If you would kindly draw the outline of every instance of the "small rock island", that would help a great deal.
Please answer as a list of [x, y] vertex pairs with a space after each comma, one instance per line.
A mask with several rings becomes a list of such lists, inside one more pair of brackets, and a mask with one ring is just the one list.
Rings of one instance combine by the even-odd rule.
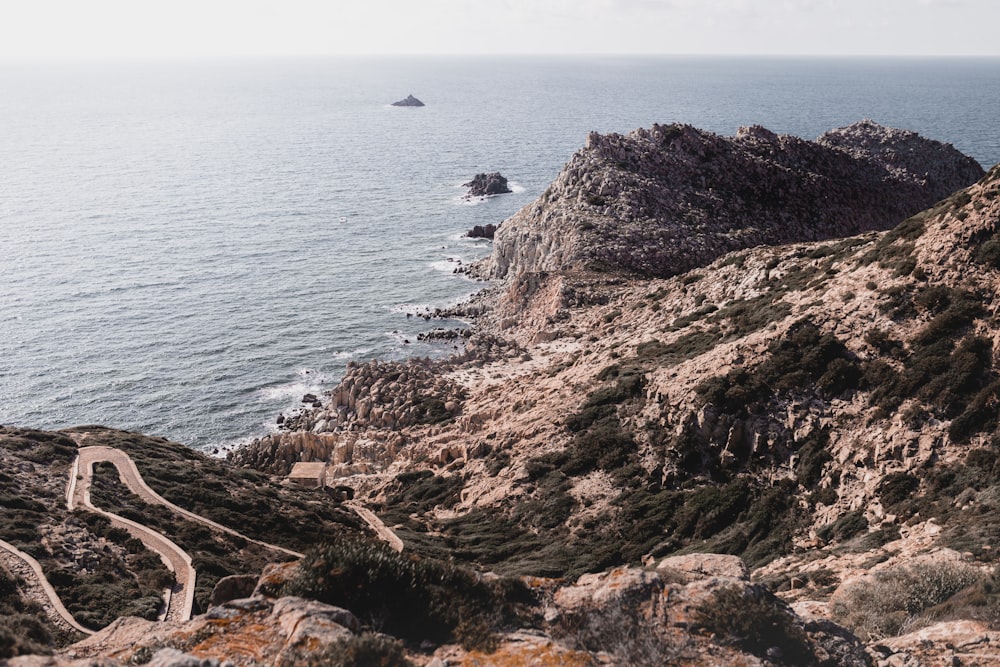
[[404, 99], [398, 101], [391, 104], [391, 106], [402, 107], [422, 107], [426, 105], [422, 101], [410, 94]]
[[469, 182], [463, 184], [463, 187], [471, 188], [466, 196], [467, 198], [489, 196], [513, 192], [508, 186], [508, 180], [498, 172], [492, 172], [490, 173], [479, 173]]

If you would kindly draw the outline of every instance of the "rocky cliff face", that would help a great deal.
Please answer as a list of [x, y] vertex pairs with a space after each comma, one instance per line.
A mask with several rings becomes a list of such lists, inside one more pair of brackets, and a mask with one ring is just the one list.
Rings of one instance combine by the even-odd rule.
[[685, 125], [654, 126], [624, 135], [591, 133], [584, 148], [576, 153], [541, 197], [506, 221], [497, 233], [493, 255], [482, 269], [492, 279], [529, 272], [590, 268], [612, 269], [659, 277], [675, 275], [706, 264], [729, 251], [762, 245], [821, 240], [888, 228], [983, 176], [982, 167], [950, 146], [914, 134], [864, 121], [823, 135], [814, 142], [775, 134], [759, 126], [740, 129], [735, 137], [723, 137]]
[[[395, 458], [374, 463], [372, 473], [337, 480], [355, 487], [404, 541], [424, 553], [468, 559], [500, 572], [568, 577], [692, 549], [739, 554], [752, 566], [754, 578], [816, 617], [844, 622], [875, 646], [881, 639], [943, 619], [985, 622], [977, 631], [1000, 626], [1000, 602], [992, 592], [1000, 481], [997, 410], [1000, 382], [997, 273], [1000, 268], [1000, 169], [892, 229], [833, 241], [756, 248], [723, 256], [706, 267], [664, 280], [571, 270], [525, 273], [507, 281], [499, 308], [479, 318], [479, 326], [524, 346], [516, 355], [438, 365], [435, 386], [460, 386], [450, 419], [393, 429], [348, 417], [354, 437], [401, 443]], [[314, 429], [329, 405], [303, 418]], [[930, 592], [919, 581], [945, 582]], [[876, 602], [858, 591], [879, 591]], [[383, 410], [397, 401], [386, 394]]]
[[[282, 432], [249, 445], [232, 458], [243, 466], [284, 474], [297, 461], [326, 461], [329, 486], [347, 486], [381, 521], [404, 544], [402, 553], [354, 538], [362, 528], [325, 492], [278, 485], [254, 470], [234, 470], [153, 439], [88, 427], [55, 434], [0, 433], [0, 459], [52, 468], [33, 482], [45, 493], [27, 508], [21, 505], [26, 476], [3, 475], [1, 505], [30, 512], [33, 526], [0, 521], [6, 539], [59, 554], [59, 545], [79, 538], [50, 477], [66, 478], [76, 440], [119, 442], [169, 497], [256, 536], [265, 532], [305, 551], [303, 540], [338, 535], [297, 564], [272, 568], [249, 598], [236, 602], [219, 590], [187, 626], [124, 620], [63, 652], [63, 657], [108, 656], [123, 662], [184, 665], [189, 656], [158, 653], [166, 646], [212, 664], [316, 664], [364, 655], [383, 664], [646, 664], [846, 665], [993, 664], [1000, 635], [1000, 579], [996, 538], [1000, 529], [1000, 165], [986, 176], [890, 229], [835, 240], [746, 248], [670, 278], [582, 268], [595, 261], [583, 232], [559, 240], [547, 225], [571, 208], [553, 208], [539, 246], [507, 268], [508, 279], [467, 309], [480, 315], [468, 349], [450, 360], [356, 364], [318, 406], [286, 418]], [[871, 199], [888, 182], [901, 197], [919, 196], [969, 166], [912, 167], [949, 150], [911, 135], [862, 123], [810, 144], [752, 129], [729, 141], [687, 128], [646, 132], [686, 144], [687, 184], [648, 185], [650, 207], [668, 190], [711, 199], [701, 166], [712, 147], [759, 156], [745, 165], [771, 175], [744, 183], [784, 183], [780, 198], [805, 190], [791, 164], [842, 164], [824, 172], [831, 189], [851, 165], [864, 176], [840, 192]], [[97, 495], [200, 546], [203, 570], [248, 575], [215, 534], [184, 530], [131, 503], [107, 475]], [[843, 206], [846, 230], [876, 220], [871, 209]], [[771, 211], [765, 191], [719, 211]], [[631, 195], [616, 190], [615, 201], [644, 201], [638, 179]], [[704, 243], [734, 228], [704, 229]], [[890, 196], [880, 210], [908, 208]], [[401, 641], [377, 633], [393, 624]], [[102, 546], [95, 532], [82, 554]], [[654, 257], [634, 249], [626, 258]]]

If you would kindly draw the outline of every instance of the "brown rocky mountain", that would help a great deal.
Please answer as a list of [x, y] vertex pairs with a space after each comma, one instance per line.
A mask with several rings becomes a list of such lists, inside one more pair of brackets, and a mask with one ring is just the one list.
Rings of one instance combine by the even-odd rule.
[[[614, 229], [610, 211], [590, 229], [559, 227], [589, 205], [579, 196], [550, 208], [545, 196], [503, 224], [488, 270], [506, 277], [465, 308], [477, 321], [463, 353], [448, 360], [355, 364], [317, 406], [286, 418], [283, 430], [235, 453], [235, 469], [156, 440], [94, 428], [81, 433], [127, 449], [158, 492], [252, 535], [305, 550], [305, 541], [327, 542], [308, 530], [309, 493], [339, 538], [309, 551], [303, 561], [270, 569], [249, 599], [223, 600], [187, 624], [124, 620], [60, 653], [60, 661], [108, 656], [123, 662], [184, 663], [164, 648], [242, 665], [271, 664], [444, 664], [995, 665], [1000, 626], [1000, 584], [995, 573], [1000, 525], [1000, 374], [994, 353], [1000, 334], [996, 312], [1000, 271], [1000, 172], [998, 168], [887, 231], [699, 255], [694, 270], [668, 269], [643, 245], [599, 259], [590, 250], [616, 246], [644, 226], [635, 218]], [[730, 141], [681, 127], [682, 140], [703, 143], [787, 147], [748, 183], [770, 192], [776, 172], [789, 193], [789, 155], [825, 155], [868, 174], [897, 197], [857, 196], [842, 229], [864, 228], [893, 207], [913, 213], [907, 202], [970, 166], [938, 143], [864, 124], [826, 135], [816, 146], [753, 129]], [[81, 430], [62, 434], [5, 433], [4, 452], [20, 461], [51, 441], [60, 463], [41, 479], [64, 476]], [[301, 461], [325, 461], [327, 486], [351, 488], [355, 501], [275, 483]], [[736, 236], [736, 227], [764, 229], [749, 196], [725, 226], [695, 229], [705, 245]], [[106, 475], [101, 500], [166, 531], [171, 521], [123, 494]], [[351, 512], [355, 502], [365, 505], [403, 545], [403, 552], [356, 538], [368, 529]], [[253, 525], [293, 498], [303, 505], [294, 518]], [[709, 192], [699, 173], [679, 170], [697, 185], [669, 184], [656, 192]], [[212, 531], [185, 534], [209, 557]], [[45, 516], [40, 498], [38, 520], [64, 526], [73, 516]], [[821, 209], [798, 189], [801, 211]], [[570, 189], [554, 184], [546, 196], [569, 197]], [[47, 483], [53, 505], [60, 485]]]
[[485, 272], [489, 278], [503, 278], [510, 273], [605, 267], [665, 278], [701, 266], [726, 253], [759, 245], [822, 240], [888, 228], [980, 178], [984, 173], [977, 163], [948, 145], [866, 121], [826, 133], [814, 142], [775, 134], [759, 126], [741, 128], [734, 137], [724, 137], [686, 125], [655, 126], [625, 135], [593, 133], [540, 198], [506, 221], [497, 233], [494, 253]]

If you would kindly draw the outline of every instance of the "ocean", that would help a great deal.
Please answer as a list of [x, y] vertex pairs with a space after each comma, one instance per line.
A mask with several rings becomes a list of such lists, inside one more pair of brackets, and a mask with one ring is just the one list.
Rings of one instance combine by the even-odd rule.
[[[462, 237], [473, 226], [499, 222], [539, 195], [592, 130], [621, 133], [658, 123], [682, 122], [727, 135], [750, 123], [809, 139], [866, 117], [950, 143], [988, 167], [1000, 160], [1000, 136], [994, 115], [1000, 103], [1000, 59], [834, 59], [646, 57], [373, 58], [369, 57], [126, 63], [4, 63], [0, 72], [0, 424], [52, 428], [94, 423], [168, 437], [203, 451], [219, 451], [274, 428], [275, 416], [298, 405], [303, 394], [335, 386], [349, 360], [448, 355], [451, 344], [418, 342], [419, 332], [459, 322], [429, 322], [409, 314], [455, 303], [483, 287], [453, 270], [490, 252], [490, 242]], [[482, 201], [465, 201], [461, 184], [482, 171], [501, 171], [515, 192]], [[412, 93], [427, 104], [421, 109], [388, 106]]]

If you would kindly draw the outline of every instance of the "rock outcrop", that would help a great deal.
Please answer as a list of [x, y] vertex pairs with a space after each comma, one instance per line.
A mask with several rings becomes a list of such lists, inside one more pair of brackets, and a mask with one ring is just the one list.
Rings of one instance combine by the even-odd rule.
[[[406, 443], [395, 460], [381, 460], [377, 473], [349, 479], [358, 496], [377, 502], [404, 543], [436, 537], [474, 562], [488, 561], [499, 570], [573, 577], [597, 591], [613, 566], [660, 562], [659, 582], [645, 569], [634, 584], [654, 591], [664, 578], [746, 580], [741, 564], [730, 557], [675, 555], [702, 550], [738, 554], [750, 565], [750, 587], [764, 584], [816, 631], [841, 637], [830, 622], [841, 619], [860, 634], [873, 613], [892, 621], [892, 632], [915, 631], [947, 614], [973, 621], [1000, 602], [993, 576], [999, 560], [991, 537], [1000, 526], [996, 404], [1000, 404], [997, 309], [1000, 262], [1000, 166], [982, 179], [891, 229], [832, 241], [754, 248], [724, 256], [697, 270], [668, 279], [568, 270], [524, 273], [501, 287], [505, 301], [476, 324], [524, 345], [524, 352], [477, 365], [458, 362], [435, 366], [433, 372], [465, 389], [460, 413], [447, 422], [399, 429]], [[872, 661], [886, 665], [905, 664], [915, 650], [869, 634]], [[906, 575], [925, 558], [944, 563], [950, 567], [926, 579]], [[885, 569], [888, 584], [852, 586], [852, 579]], [[960, 651], [930, 645], [919, 655], [972, 655], [966, 641]], [[759, 604], [767, 596], [743, 586], [742, 604]], [[995, 615], [973, 631], [997, 632]], [[575, 593], [564, 591], [557, 606], [565, 610]], [[945, 583], [928, 592], [923, 580]], [[378, 432], [361, 428], [359, 439]]]
[[426, 105], [422, 101], [410, 94], [405, 98], [401, 100], [395, 102], [390, 105], [400, 107], [422, 107]]
[[472, 180], [462, 185], [470, 189], [466, 196], [467, 198], [493, 196], [512, 192], [508, 185], [507, 179], [498, 172], [476, 174]]
[[[637, 568], [617, 568], [606, 573], [587, 575], [572, 583], [533, 578], [523, 580], [530, 597], [522, 600], [524, 626], [501, 629], [488, 642], [489, 648], [427, 642], [407, 647], [393, 636], [378, 634], [372, 626], [347, 609], [299, 597], [260, 594], [211, 606], [204, 614], [184, 623], [158, 623], [123, 617], [92, 637], [74, 644], [53, 658], [23, 657], [10, 661], [11, 666], [81, 667], [98, 663], [107, 667], [145, 663], [167, 667], [264, 667], [293, 664], [326, 664], [361, 654], [372, 664], [407, 664], [562, 665], [648, 665], [671, 664], [724, 665], [814, 664], [826, 667], [868, 667], [873, 663], [860, 642], [842, 627], [798, 617], [792, 609], [746, 578]], [[747, 634], [730, 634], [730, 615], [745, 610], [757, 615], [734, 623]], [[484, 625], [478, 638], [491, 631]], [[295, 578], [295, 569], [285, 575]]]
[[887, 128], [870, 121], [826, 133], [814, 142], [776, 134], [758, 126], [741, 128], [734, 137], [723, 137], [685, 125], [657, 125], [625, 135], [592, 133], [547, 190], [536, 200], [505, 221], [496, 238], [493, 254], [481, 271], [491, 279], [527, 272], [596, 268], [660, 277], [675, 275], [706, 264], [728, 252], [756, 246], [828, 239], [888, 228], [983, 176], [979, 163], [945, 144], [923, 138], [914, 133]]
[[406, 362], [385, 362], [349, 363], [343, 379], [337, 386], [327, 392], [318, 406], [283, 417], [277, 433], [258, 438], [229, 454], [230, 462], [286, 475], [295, 463], [301, 461], [327, 461], [332, 467], [327, 474], [328, 479], [382, 470], [400, 456], [409, 440], [402, 432], [416, 428], [435, 429], [461, 416], [465, 388], [440, 372], [457, 364], [480, 364], [517, 353], [518, 348], [504, 340], [488, 335], [457, 334], [453, 337], [464, 340], [465, 350], [448, 360], [436, 361], [413, 359]]
[[469, 238], [480, 238], [493, 239], [498, 226], [491, 223], [484, 225], [476, 225], [465, 234]]

